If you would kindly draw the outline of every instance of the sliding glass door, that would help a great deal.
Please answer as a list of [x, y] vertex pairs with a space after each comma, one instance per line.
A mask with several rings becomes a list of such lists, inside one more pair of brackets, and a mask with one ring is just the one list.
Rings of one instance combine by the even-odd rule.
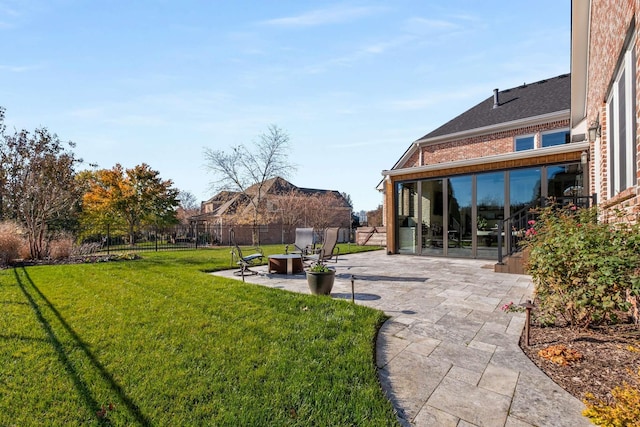
[[473, 257], [473, 251], [472, 242], [474, 229], [472, 218], [472, 175], [456, 177], [448, 179], [448, 228], [447, 232], [448, 236], [448, 255], [452, 256]]
[[417, 193], [418, 182], [408, 182], [406, 183], [399, 183], [397, 187], [397, 233], [399, 253], [410, 254], [416, 253], [416, 245], [418, 233], [417, 231], [419, 222], [418, 216], [418, 200]]
[[440, 179], [436, 180], [421, 181], [421, 253], [431, 255], [443, 255], [445, 241], [444, 236], [444, 207], [443, 180]]
[[476, 224], [477, 228], [476, 235], [476, 247], [477, 251], [476, 256], [480, 258], [497, 259], [498, 227], [498, 221], [504, 219], [505, 191], [505, 171], [497, 172], [478, 174], [476, 178], [476, 191], [477, 209]]

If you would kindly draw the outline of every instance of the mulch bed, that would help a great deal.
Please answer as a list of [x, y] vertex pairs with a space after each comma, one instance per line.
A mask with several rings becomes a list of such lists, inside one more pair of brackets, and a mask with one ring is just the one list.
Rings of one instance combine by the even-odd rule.
[[56, 259], [30, 260], [21, 260], [23, 259], [12, 260], [7, 267], [20, 267], [40, 265], [52, 265], [75, 264], [97, 263], [104, 262], [126, 261], [130, 260], [141, 259], [139, 255], [132, 253], [128, 254], [97, 254], [74, 256], [66, 258]]
[[[611, 398], [610, 391], [617, 386], [622, 386], [624, 382], [640, 387], [637, 374], [640, 367], [640, 328], [631, 322], [629, 316], [623, 316], [623, 322], [616, 325], [599, 326], [586, 329], [573, 329], [566, 326], [541, 327], [533, 323], [530, 331], [530, 347], [525, 346], [524, 333], [520, 341], [521, 348], [536, 365], [559, 385], [580, 400], [584, 400], [585, 393], [590, 392], [597, 398], [606, 399]], [[556, 354], [556, 364], [549, 359]], [[541, 349], [546, 358], [540, 354]]]

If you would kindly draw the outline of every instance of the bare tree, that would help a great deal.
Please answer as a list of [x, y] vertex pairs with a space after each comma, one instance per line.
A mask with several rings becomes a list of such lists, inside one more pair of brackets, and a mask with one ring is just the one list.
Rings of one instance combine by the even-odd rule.
[[[77, 206], [80, 199], [80, 188], [75, 178], [74, 170], [76, 163], [80, 162], [71, 151], [66, 149], [64, 145], [56, 135], [51, 133], [45, 128], [36, 129], [33, 133], [25, 130], [17, 131], [12, 134], [7, 134], [3, 125], [4, 109], [0, 108], [0, 196], [0, 217], [18, 221], [25, 227], [29, 243], [31, 256], [36, 259], [45, 257], [49, 229], [53, 222], [69, 217]], [[73, 143], [67, 143], [73, 149]]]
[[252, 148], [241, 145], [232, 148], [229, 154], [223, 151], [206, 148], [204, 152], [206, 162], [204, 167], [216, 177], [211, 184], [212, 190], [216, 192], [224, 190], [242, 193], [250, 203], [253, 219], [253, 244], [259, 244], [259, 237], [257, 228], [259, 217], [267, 210], [263, 202], [265, 181], [278, 176], [286, 177], [293, 168], [288, 159], [289, 143], [290, 139], [287, 133], [275, 125], [270, 125], [267, 131], [259, 136], [258, 140], [254, 142]]
[[307, 196], [294, 189], [278, 196], [273, 200], [272, 219], [275, 222], [281, 222], [283, 227], [285, 228], [288, 236], [293, 236], [293, 229], [296, 227], [305, 225], [305, 210], [308, 198]]
[[200, 205], [195, 195], [188, 191], [183, 190], [179, 190], [178, 198], [179, 204], [177, 211], [177, 217], [181, 224], [188, 224], [190, 218], [200, 213]]
[[344, 198], [349, 207], [353, 208], [353, 203], [351, 197], [348, 193], [344, 192], [341, 192], [342, 197]]
[[383, 226], [383, 220], [382, 216], [383, 210], [382, 205], [379, 205], [375, 210], [369, 211], [366, 213], [367, 219], [367, 225], [371, 227]]
[[306, 214], [308, 223], [316, 230], [322, 230], [331, 226], [336, 226], [349, 227], [350, 223], [350, 208], [346, 203], [344, 199], [331, 192], [324, 193], [308, 196], [306, 203]]

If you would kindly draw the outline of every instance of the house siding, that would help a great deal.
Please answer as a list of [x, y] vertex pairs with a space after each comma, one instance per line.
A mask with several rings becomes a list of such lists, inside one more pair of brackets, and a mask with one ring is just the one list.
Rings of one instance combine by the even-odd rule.
[[[405, 168], [438, 164], [444, 164], [448, 162], [473, 159], [514, 152], [514, 145], [515, 137], [534, 134], [537, 148], [543, 132], [569, 128], [569, 119], [565, 119], [543, 124], [523, 127], [506, 131], [497, 132], [460, 139], [423, 145], [410, 156], [400, 167]], [[420, 149], [422, 153], [422, 165], [420, 162]]]
[[[598, 168], [591, 171], [591, 191], [599, 194], [605, 219], [613, 219], [615, 210], [626, 212], [625, 219], [636, 220], [640, 214], [640, 191], [637, 185], [614, 195], [609, 194], [608, 167], [607, 166], [610, 155], [608, 151], [607, 134], [609, 121], [607, 117], [606, 101], [619, 66], [619, 59], [626, 48], [625, 41], [631, 27], [635, 24], [634, 32], [636, 36], [634, 49], [636, 58], [636, 73], [635, 77], [636, 95], [636, 138], [635, 143], [636, 157], [640, 163], [640, 130], [637, 125], [640, 121], [640, 45], [639, 29], [640, 25], [640, 0], [592, 0], [591, 7], [587, 95], [587, 123], [592, 123], [598, 118], [602, 127], [599, 149], [600, 163]], [[640, 182], [640, 164], [636, 164], [636, 174]], [[596, 145], [592, 143], [591, 151], [592, 157], [596, 154]], [[600, 178], [599, 188], [595, 188], [596, 176]]]

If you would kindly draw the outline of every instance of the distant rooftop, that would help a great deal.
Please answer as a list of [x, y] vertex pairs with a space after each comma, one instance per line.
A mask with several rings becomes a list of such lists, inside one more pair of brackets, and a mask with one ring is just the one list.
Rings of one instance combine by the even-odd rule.
[[564, 74], [556, 77], [522, 85], [514, 88], [498, 91], [497, 96], [498, 103], [494, 109], [495, 98], [494, 94], [472, 108], [463, 113], [421, 138], [426, 139], [514, 121], [562, 111], [570, 109], [570, 74]]

